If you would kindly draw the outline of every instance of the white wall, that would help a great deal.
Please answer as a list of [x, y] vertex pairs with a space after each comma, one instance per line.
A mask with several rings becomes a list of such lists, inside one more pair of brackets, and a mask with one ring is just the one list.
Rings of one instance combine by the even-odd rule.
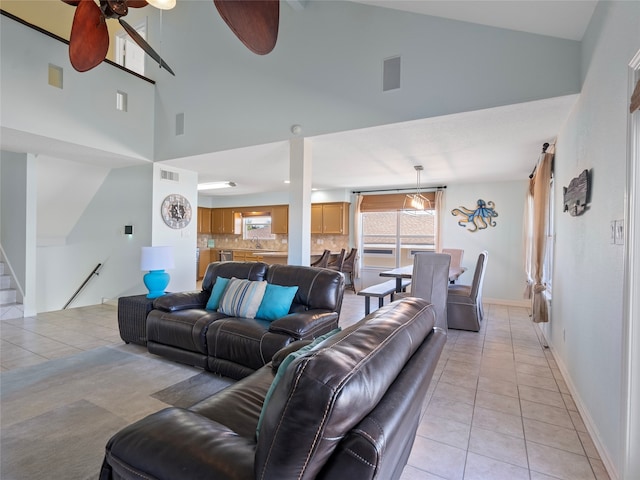
[[[113, 169], [87, 205], [75, 226], [67, 237], [65, 245], [44, 246], [37, 249], [37, 312], [60, 310], [98, 263], [103, 264], [99, 276], [94, 276], [70, 307], [98, 304], [125, 295], [139, 294], [146, 291], [142, 281], [142, 273], [139, 268], [141, 246], [151, 245], [152, 201], [152, 165]], [[133, 236], [124, 235], [124, 225], [134, 225]], [[71, 181], [68, 188], [74, 188]]]
[[[464, 248], [463, 264], [468, 270], [459, 278], [459, 283], [468, 284], [472, 282], [475, 266], [479, 253], [484, 250], [488, 250], [488, 258], [483, 289], [483, 297], [484, 301], [512, 304], [530, 304], [522, 298], [525, 285], [525, 275], [523, 265], [523, 238], [522, 233], [525, 192], [528, 178], [517, 182], [504, 182], [458, 185], [448, 185], [445, 195], [445, 205], [442, 222], [442, 236], [443, 248]], [[478, 199], [494, 202], [498, 217], [493, 218], [497, 226], [489, 226], [485, 229], [471, 232], [469, 227], [458, 226], [458, 222], [462, 218], [451, 214], [452, 209], [463, 206], [469, 209], [475, 209]], [[538, 156], [538, 152], [531, 152], [532, 168]]]
[[623, 218], [625, 207], [625, 185], [627, 149], [628, 83], [628, 64], [640, 47], [640, 2], [599, 2], [584, 40], [583, 59], [584, 84], [581, 95], [567, 123], [558, 136], [555, 163], [555, 186], [557, 198], [562, 198], [561, 188], [586, 168], [592, 172], [591, 201], [589, 208], [582, 216], [572, 217], [562, 211], [561, 202], [557, 202], [554, 288], [549, 340], [559, 365], [563, 371], [587, 425], [613, 478], [621, 474], [622, 457], [620, 425], [622, 400], [621, 387], [623, 329], [623, 246], [610, 244], [610, 221]]
[[[155, 153], [163, 160], [291, 139], [290, 126], [296, 123], [303, 125], [307, 136], [399, 122], [577, 93], [580, 87], [579, 42], [494, 28], [344, 1], [309, 1], [301, 11], [295, 11], [282, 1], [278, 43], [270, 54], [262, 57], [254, 55], [232, 34], [209, 1], [178, 1], [176, 8], [163, 13], [162, 38], [149, 38], [152, 46], [162, 39], [162, 55], [176, 72], [176, 77], [157, 74]], [[383, 93], [381, 86], [383, 59], [402, 54], [402, 89]], [[175, 115], [184, 112], [185, 135], [175, 136]]]
[[0, 182], [0, 241], [20, 288], [24, 288], [26, 279], [26, 249], [27, 240], [26, 236], [27, 228], [27, 202], [26, 191], [28, 162], [26, 154], [3, 151], [0, 154]]
[[[198, 203], [197, 192], [197, 172], [153, 164], [153, 192], [149, 209], [152, 221], [152, 242], [146, 245], [159, 246], [174, 246], [175, 269], [167, 271], [170, 275], [170, 282], [167, 289], [173, 292], [195, 290], [196, 282], [197, 208]], [[161, 206], [164, 199], [171, 194], [180, 194], [186, 197], [192, 206], [192, 221], [183, 229], [172, 229], [164, 223], [161, 214]], [[160, 178], [160, 170], [167, 170], [178, 173], [180, 180], [176, 182]]]

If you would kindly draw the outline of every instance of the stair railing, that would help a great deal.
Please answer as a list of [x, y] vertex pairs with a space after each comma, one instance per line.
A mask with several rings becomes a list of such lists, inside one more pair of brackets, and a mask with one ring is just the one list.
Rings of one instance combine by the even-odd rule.
[[64, 306], [63, 309], [66, 309], [73, 301], [82, 290], [87, 284], [94, 275], [99, 276], [99, 274], [98, 270], [101, 268], [102, 264], [98, 263], [96, 267], [93, 270], [87, 277], [81, 285], [75, 292], [69, 300]]

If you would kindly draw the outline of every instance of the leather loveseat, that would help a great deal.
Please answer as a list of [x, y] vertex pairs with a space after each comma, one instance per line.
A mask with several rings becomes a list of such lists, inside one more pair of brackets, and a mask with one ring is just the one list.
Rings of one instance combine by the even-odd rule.
[[[149, 352], [236, 379], [242, 378], [266, 364], [278, 350], [297, 340], [312, 339], [337, 328], [344, 291], [344, 278], [341, 273], [326, 269], [288, 265], [270, 265], [260, 262], [215, 262], [209, 265], [203, 279], [201, 291], [172, 293], [157, 298], [147, 318], [147, 345]], [[254, 318], [244, 318], [229, 316], [218, 311], [205, 308], [218, 277], [264, 281], [274, 285], [298, 287], [287, 315], [271, 321]]]
[[[301, 342], [296, 342], [274, 356], [273, 361], [240, 381], [187, 409], [170, 407], [150, 415], [124, 428], [108, 441], [100, 480], [149, 479], [159, 480], [224, 479], [291, 480], [295, 479], [356, 480], [372, 479], [393, 480], [400, 477], [411, 451], [429, 384], [446, 340], [446, 331], [434, 326], [435, 316], [433, 306], [422, 299], [408, 297], [378, 309], [359, 322], [324, 340], [306, 352], [301, 349], [282, 362]], [[281, 377], [272, 387], [275, 376]]]

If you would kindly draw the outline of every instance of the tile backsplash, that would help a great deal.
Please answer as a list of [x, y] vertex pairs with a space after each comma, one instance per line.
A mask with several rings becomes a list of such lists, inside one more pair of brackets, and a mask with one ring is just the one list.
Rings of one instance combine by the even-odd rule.
[[[255, 248], [255, 241], [247, 239], [243, 239], [238, 235], [229, 235], [219, 234], [213, 235], [203, 234], [199, 234], [197, 244], [198, 248], [234, 249], [250, 249]], [[342, 248], [349, 250], [349, 237], [345, 235], [327, 235], [311, 234], [311, 253], [321, 252], [325, 249], [329, 249], [333, 252], [339, 252]], [[271, 251], [288, 251], [288, 235], [276, 235], [275, 240], [259, 240], [263, 250]], [[213, 248], [208, 246], [209, 240], [213, 240], [214, 244]]]

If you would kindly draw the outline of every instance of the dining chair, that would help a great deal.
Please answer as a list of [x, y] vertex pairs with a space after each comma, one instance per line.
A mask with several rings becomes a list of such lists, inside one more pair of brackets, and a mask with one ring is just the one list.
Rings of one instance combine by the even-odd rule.
[[482, 301], [483, 282], [488, 258], [488, 251], [483, 251], [479, 255], [476, 265], [473, 280], [471, 285], [459, 285], [457, 284], [448, 286], [447, 314], [448, 324], [449, 328], [462, 330], [479, 331], [481, 322], [484, 316]]
[[[449, 254], [451, 257], [451, 263], [450, 268], [455, 270], [456, 269], [462, 269], [462, 262], [464, 251], [463, 249], [443, 248], [441, 253]], [[454, 280], [449, 283], [455, 283], [455, 280]]]
[[328, 263], [327, 268], [338, 271], [342, 271], [343, 264], [345, 259], [346, 250], [343, 248], [336, 258]]
[[451, 259], [450, 254], [430, 252], [415, 253], [414, 258], [411, 282], [411, 292], [396, 294], [395, 298], [410, 296], [421, 298], [433, 304], [436, 316], [435, 321], [435, 326], [447, 330], [447, 302], [449, 279], [449, 271]]
[[309, 266], [316, 267], [327, 268], [331, 252], [327, 249], [325, 249], [320, 257], [315, 262], [311, 263], [311, 265]]
[[354, 274], [355, 266], [356, 262], [358, 249], [356, 248], [352, 248], [348, 255], [345, 257], [341, 272], [349, 276], [349, 281], [346, 285], [345, 288], [353, 290], [355, 293]]

